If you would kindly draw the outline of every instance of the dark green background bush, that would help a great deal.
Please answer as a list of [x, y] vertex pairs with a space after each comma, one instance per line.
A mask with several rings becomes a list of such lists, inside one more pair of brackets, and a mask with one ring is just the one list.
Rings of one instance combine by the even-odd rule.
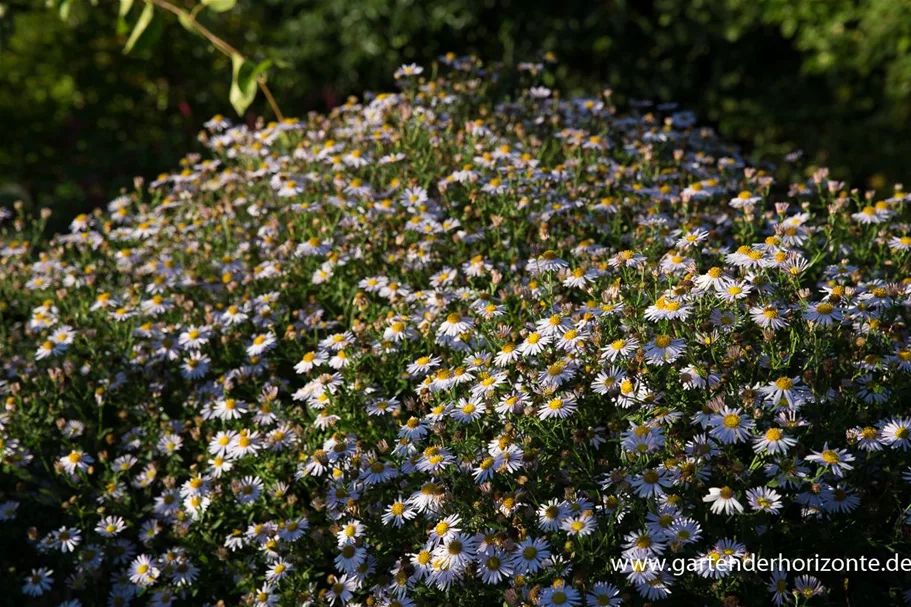
[[[906, 0], [657, 0], [647, 1], [429, 0], [241, 0], [231, 13], [202, 15], [202, 21], [253, 59], [273, 59], [270, 85], [286, 115], [299, 115], [343, 101], [348, 94], [392, 87], [392, 71], [405, 61], [426, 64], [447, 50], [510, 62], [538, 59], [544, 50], [555, 52], [560, 62], [554, 75], [563, 89], [612, 87], [621, 102], [632, 97], [677, 101], [758, 156], [775, 160], [795, 149], [804, 149], [811, 161], [832, 167], [835, 176], [869, 188], [909, 177], [911, 95], [911, 3]], [[65, 22], [41, 0], [0, 2], [0, 200], [24, 199], [28, 205], [60, 209], [64, 215], [102, 203], [138, 175], [153, 176], [170, 167], [193, 147], [200, 124], [216, 112], [229, 113], [230, 62], [172, 19], [166, 19], [156, 45], [134, 56], [121, 54], [126, 33], [117, 31], [117, 2], [74, 0]], [[260, 96], [248, 115], [270, 114]]]

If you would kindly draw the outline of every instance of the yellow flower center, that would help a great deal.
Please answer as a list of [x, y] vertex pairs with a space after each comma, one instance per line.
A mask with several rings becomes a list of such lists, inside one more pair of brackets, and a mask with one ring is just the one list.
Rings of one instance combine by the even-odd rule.
[[775, 381], [775, 386], [780, 390], [785, 391], [793, 389], [794, 384], [793, 380], [787, 377], [781, 377]]
[[824, 450], [821, 455], [823, 461], [829, 464], [835, 464], [840, 461], [839, 456], [837, 452], [833, 450]]

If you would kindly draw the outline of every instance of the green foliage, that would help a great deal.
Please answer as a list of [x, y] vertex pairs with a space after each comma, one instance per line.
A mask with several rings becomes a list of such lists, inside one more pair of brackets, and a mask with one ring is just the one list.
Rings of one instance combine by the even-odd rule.
[[132, 51], [136, 45], [144, 36], [148, 28], [156, 17], [156, 13], [152, 4], [145, 4], [141, 14], [132, 31], [124, 47], [124, 53], [128, 53]]
[[272, 62], [267, 60], [255, 65], [238, 55], [234, 53], [231, 57], [232, 63], [232, 81], [229, 99], [238, 114], [243, 115], [246, 110], [252, 103], [255, 97], [257, 89], [257, 79], [271, 66]]
[[225, 12], [231, 10], [236, 4], [236, 0], [202, 0], [202, 3], [209, 8], [217, 12]]
[[[232, 83], [229, 74], [249, 74], [264, 60], [272, 61], [268, 82], [281, 108], [291, 116], [341, 102], [347, 95], [390, 86], [389, 74], [400, 64], [415, 61], [428, 67], [435, 57], [448, 51], [502, 58], [510, 62], [536, 59], [545, 50], [555, 51], [564, 66], [556, 77], [563, 89], [580, 90], [595, 82], [608, 82], [621, 102], [632, 97], [679, 102], [759, 156], [775, 160], [796, 148], [804, 149], [814, 162], [831, 166], [834, 175], [864, 187], [910, 177], [905, 160], [911, 153], [911, 2], [907, 0], [737, 0], [566, 2], [499, 0], [255, 0], [174, 1], [250, 60], [237, 68], [202, 38], [179, 27], [175, 16], [162, 13], [147, 26], [129, 55], [120, 54], [145, 10], [144, 3], [127, 0], [74, 0], [44, 4], [1, 1], [0, 35], [0, 124], [6, 141], [0, 148], [0, 181], [24, 186], [33, 204], [70, 209], [104, 202], [137, 173], [157, 174], [193, 145], [200, 123], [214, 113], [226, 113], [229, 98], [246, 102], [255, 93], [254, 78]], [[247, 110], [247, 115], [273, 115], [260, 95]]]

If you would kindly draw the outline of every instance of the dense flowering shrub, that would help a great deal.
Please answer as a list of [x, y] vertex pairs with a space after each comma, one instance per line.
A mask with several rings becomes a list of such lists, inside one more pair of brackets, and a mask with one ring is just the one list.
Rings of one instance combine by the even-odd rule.
[[[820, 604], [843, 595], [899, 602], [907, 574], [731, 570], [761, 556], [881, 557], [907, 553], [911, 428], [905, 409], [910, 393], [908, 197], [899, 190], [883, 201], [845, 188], [819, 172], [809, 182], [780, 186], [674, 108], [641, 108], [619, 116], [607, 98], [565, 98], [532, 82], [538, 66], [521, 66], [518, 75], [484, 71], [474, 61], [454, 60], [446, 80], [407, 65], [397, 73], [402, 91], [350, 102], [329, 114], [248, 129], [215, 117], [201, 137], [212, 153], [111, 202], [107, 212], [75, 218], [69, 234], [36, 241], [37, 224], [5, 211], [0, 272], [2, 378], [0, 532], [5, 593], [16, 604], [112, 605], [518, 605], [717, 604]], [[678, 572], [669, 561], [680, 556], [696, 564]]]

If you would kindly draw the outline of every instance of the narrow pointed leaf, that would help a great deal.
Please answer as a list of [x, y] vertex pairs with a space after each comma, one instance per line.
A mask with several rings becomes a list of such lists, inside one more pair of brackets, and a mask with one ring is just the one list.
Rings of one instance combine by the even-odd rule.
[[232, 9], [236, 4], [236, 0], [202, 0], [202, 3], [208, 8], [216, 12], [226, 12]]
[[125, 45], [123, 53], [128, 54], [134, 49], [145, 33], [155, 17], [155, 12], [154, 7], [150, 4], [146, 4]]

